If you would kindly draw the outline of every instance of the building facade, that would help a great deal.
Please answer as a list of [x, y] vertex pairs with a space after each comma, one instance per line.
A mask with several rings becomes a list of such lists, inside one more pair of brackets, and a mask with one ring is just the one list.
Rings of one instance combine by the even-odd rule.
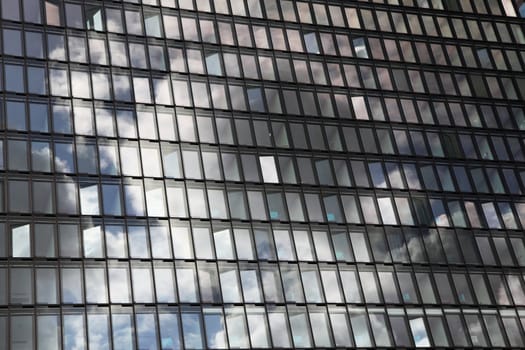
[[32, 350], [69, 349], [336, 348], [525, 348], [525, 148], [525, 42], [522, 1], [464, 0], [287, 1], [282, 0], [1, 0], [0, 221], [0, 349]]

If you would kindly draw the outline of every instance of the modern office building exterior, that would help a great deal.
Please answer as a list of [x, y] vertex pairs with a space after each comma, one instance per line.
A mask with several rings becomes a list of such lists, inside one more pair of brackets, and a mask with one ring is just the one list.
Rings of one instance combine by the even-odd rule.
[[454, 0], [296, 1], [284, 0], [1, 0], [0, 220], [0, 350], [88, 349], [317, 348], [525, 348], [525, 38], [522, 0]]

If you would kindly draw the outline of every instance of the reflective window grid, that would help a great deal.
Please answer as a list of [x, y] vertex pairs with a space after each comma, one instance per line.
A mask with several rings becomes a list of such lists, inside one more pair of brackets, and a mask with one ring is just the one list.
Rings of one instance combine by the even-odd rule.
[[127, 349], [430, 347], [523, 348], [525, 344], [525, 106], [525, 5], [519, 0], [373, 0], [368, 1], [304, 0], [0, 0], [0, 70], [0, 349]]

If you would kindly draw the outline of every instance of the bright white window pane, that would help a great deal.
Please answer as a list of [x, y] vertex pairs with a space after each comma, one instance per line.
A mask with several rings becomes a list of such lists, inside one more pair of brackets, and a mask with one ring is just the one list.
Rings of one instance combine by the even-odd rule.
[[31, 257], [30, 230], [30, 224], [21, 226], [15, 227], [12, 230], [12, 253], [13, 257]]
[[368, 113], [364, 97], [362, 96], [356, 96], [351, 98], [352, 104], [354, 110], [355, 116], [358, 119], [365, 119], [365, 120], [369, 119]]
[[135, 98], [135, 101], [139, 103], [151, 103], [151, 96], [149, 79], [147, 78], [133, 78], [133, 82]]
[[430, 343], [424, 321], [422, 317], [418, 317], [410, 320], [409, 322], [413, 337], [414, 342], [416, 347], [430, 347]]
[[99, 215], [99, 202], [98, 185], [92, 185], [90, 186], [83, 187], [80, 189], [81, 209], [81, 215]]
[[145, 148], [145, 147], [141, 149], [142, 155], [142, 160], [144, 172], [144, 176], [151, 177], [161, 177], [162, 175], [160, 156], [159, 152], [157, 148]]
[[234, 259], [233, 245], [232, 242], [231, 233], [229, 229], [225, 229], [223, 230], [214, 231], [213, 233], [215, 245], [217, 257], [219, 259]]
[[204, 192], [204, 190], [200, 189], [187, 189], [188, 196], [190, 213], [191, 217], [198, 218], [208, 218], [207, 212], [207, 208]]
[[186, 81], [181, 81], [173, 80], [172, 83], [174, 96], [176, 105], [187, 106], [189, 107], [192, 106], [190, 99], [188, 86]]
[[174, 104], [172, 102], [170, 86], [169, 81], [166, 79], [154, 79], [154, 85], [155, 103], [158, 104], [170, 105]]
[[222, 288], [223, 301], [226, 303], [236, 303], [241, 302], [241, 295], [238, 282], [237, 271], [236, 269], [221, 269], [224, 270], [220, 272], [220, 279]]
[[193, 252], [191, 239], [190, 232], [188, 227], [182, 227], [172, 226], [171, 228], [174, 254], [177, 259], [193, 259]]
[[151, 270], [148, 268], [137, 267], [132, 269], [133, 290], [134, 298], [135, 302], [144, 303], [149, 303], [153, 302], [153, 296], [152, 277]]
[[86, 290], [86, 302], [91, 303], [108, 303], [107, 297], [106, 274], [104, 268], [85, 268], [85, 275], [86, 285], [89, 286]]
[[272, 156], [260, 156], [259, 158], [264, 182], [269, 183], [279, 183], [279, 180], [277, 171], [276, 167], [275, 158]]
[[148, 189], [146, 191], [146, 200], [147, 204], [148, 216], [161, 217], [166, 216], [166, 208], [164, 194], [164, 188], [162, 185], [161, 187]]
[[394, 210], [393, 208], [391, 199], [389, 197], [385, 197], [383, 198], [378, 198], [378, 203], [381, 215], [383, 222], [383, 224], [390, 225], [396, 225], [397, 223]]
[[511, 0], [503, 0], [503, 4], [504, 10], [506, 15], [512, 17], [516, 17], [516, 13], [514, 8], [513, 1]]
[[91, 107], [79, 106], [74, 106], [74, 111], [75, 133], [81, 135], [94, 135], [94, 130], [93, 115]]
[[140, 176], [140, 166], [138, 152], [137, 148], [133, 147], [129, 147], [121, 146], [120, 151], [122, 162], [122, 174], [130, 176]]
[[126, 268], [110, 268], [109, 271], [110, 297], [112, 303], [130, 303], [129, 283], [129, 279], [128, 272]]
[[100, 258], [104, 257], [103, 246], [102, 231], [101, 226], [97, 226], [89, 228], [83, 230], [83, 234], [84, 252], [85, 257], [94, 258]]
[[84, 98], [88, 99], [91, 97], [90, 84], [91, 86], [88, 72], [72, 71], [71, 73], [71, 77], [72, 93], [73, 97]]

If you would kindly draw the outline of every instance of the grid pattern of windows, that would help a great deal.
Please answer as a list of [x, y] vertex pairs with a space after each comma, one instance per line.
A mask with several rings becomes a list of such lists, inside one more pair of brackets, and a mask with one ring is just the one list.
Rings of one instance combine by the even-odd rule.
[[104, 0], [0, 0], [0, 350], [86, 349], [323, 348], [525, 348], [525, 44], [523, 1], [511, 0]]

